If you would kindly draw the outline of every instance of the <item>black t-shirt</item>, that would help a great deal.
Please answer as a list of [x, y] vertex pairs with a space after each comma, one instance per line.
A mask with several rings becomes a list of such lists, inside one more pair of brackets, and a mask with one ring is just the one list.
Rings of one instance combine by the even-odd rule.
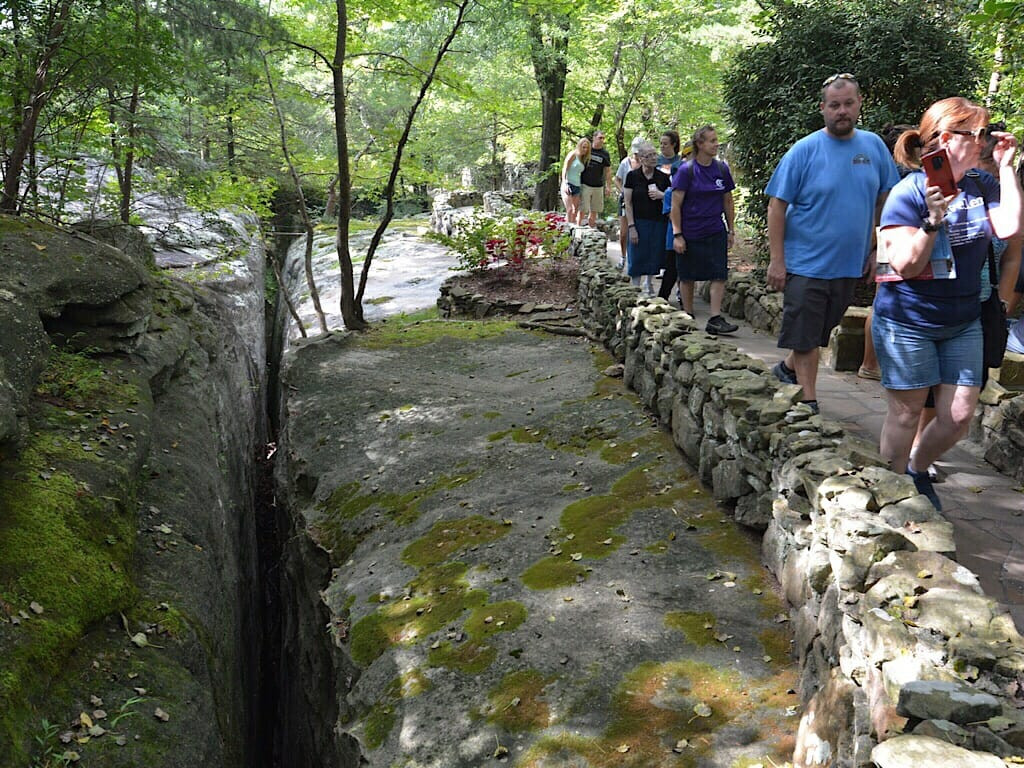
[[581, 173], [581, 184], [594, 187], [600, 187], [604, 186], [605, 173], [604, 169], [611, 166], [611, 161], [609, 153], [603, 149], [592, 149], [589, 161], [587, 165]]
[[663, 204], [662, 199], [652, 200], [648, 193], [648, 185], [654, 183], [660, 191], [664, 191], [669, 188], [671, 182], [668, 175], [655, 169], [653, 173], [653, 178], [649, 179], [645, 176], [642, 167], [628, 172], [624, 186], [632, 190], [631, 200], [635, 219], [656, 220], [663, 218], [662, 208]]

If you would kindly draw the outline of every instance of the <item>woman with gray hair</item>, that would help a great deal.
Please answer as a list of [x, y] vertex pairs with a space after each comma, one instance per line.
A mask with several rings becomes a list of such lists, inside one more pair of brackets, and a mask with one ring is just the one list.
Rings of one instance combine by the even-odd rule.
[[633, 284], [639, 286], [641, 277], [645, 277], [645, 289], [650, 296], [654, 294], [652, 278], [662, 270], [667, 221], [662, 211], [662, 200], [670, 182], [667, 175], [657, 170], [658, 153], [650, 142], [643, 142], [638, 148], [639, 167], [629, 172], [624, 187], [624, 204], [628, 235], [628, 260], [627, 271]]

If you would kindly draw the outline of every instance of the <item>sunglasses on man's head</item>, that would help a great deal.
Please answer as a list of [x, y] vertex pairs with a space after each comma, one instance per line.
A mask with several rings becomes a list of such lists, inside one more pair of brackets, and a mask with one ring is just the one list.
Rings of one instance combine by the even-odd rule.
[[850, 73], [841, 73], [839, 74], [834, 74], [825, 79], [822, 85], [823, 88], [827, 87], [839, 80], [846, 80], [856, 82], [856, 77]]

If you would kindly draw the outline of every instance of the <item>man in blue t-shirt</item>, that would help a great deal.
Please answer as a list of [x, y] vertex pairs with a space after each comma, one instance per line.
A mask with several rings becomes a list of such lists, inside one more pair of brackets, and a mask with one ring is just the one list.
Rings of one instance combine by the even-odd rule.
[[797, 141], [780, 161], [765, 190], [770, 197], [767, 220], [770, 254], [767, 281], [769, 289], [784, 290], [784, 309], [778, 345], [790, 353], [771, 370], [783, 382], [801, 384], [805, 402], [817, 413], [816, 382], [820, 347], [827, 345], [829, 336], [851, 302], [857, 280], [873, 273], [873, 232], [886, 195], [899, 179], [895, 164], [881, 139], [876, 134], [855, 129], [862, 100], [856, 79], [850, 73], [831, 76], [823, 83], [820, 108], [826, 127]]

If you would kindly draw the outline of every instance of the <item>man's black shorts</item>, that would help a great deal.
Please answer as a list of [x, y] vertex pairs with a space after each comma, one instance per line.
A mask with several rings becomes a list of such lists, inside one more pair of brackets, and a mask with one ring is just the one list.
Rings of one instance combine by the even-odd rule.
[[787, 273], [784, 297], [782, 323], [777, 347], [806, 353], [814, 348], [827, 346], [832, 329], [838, 325], [853, 298], [856, 285], [861, 278], [818, 279]]

